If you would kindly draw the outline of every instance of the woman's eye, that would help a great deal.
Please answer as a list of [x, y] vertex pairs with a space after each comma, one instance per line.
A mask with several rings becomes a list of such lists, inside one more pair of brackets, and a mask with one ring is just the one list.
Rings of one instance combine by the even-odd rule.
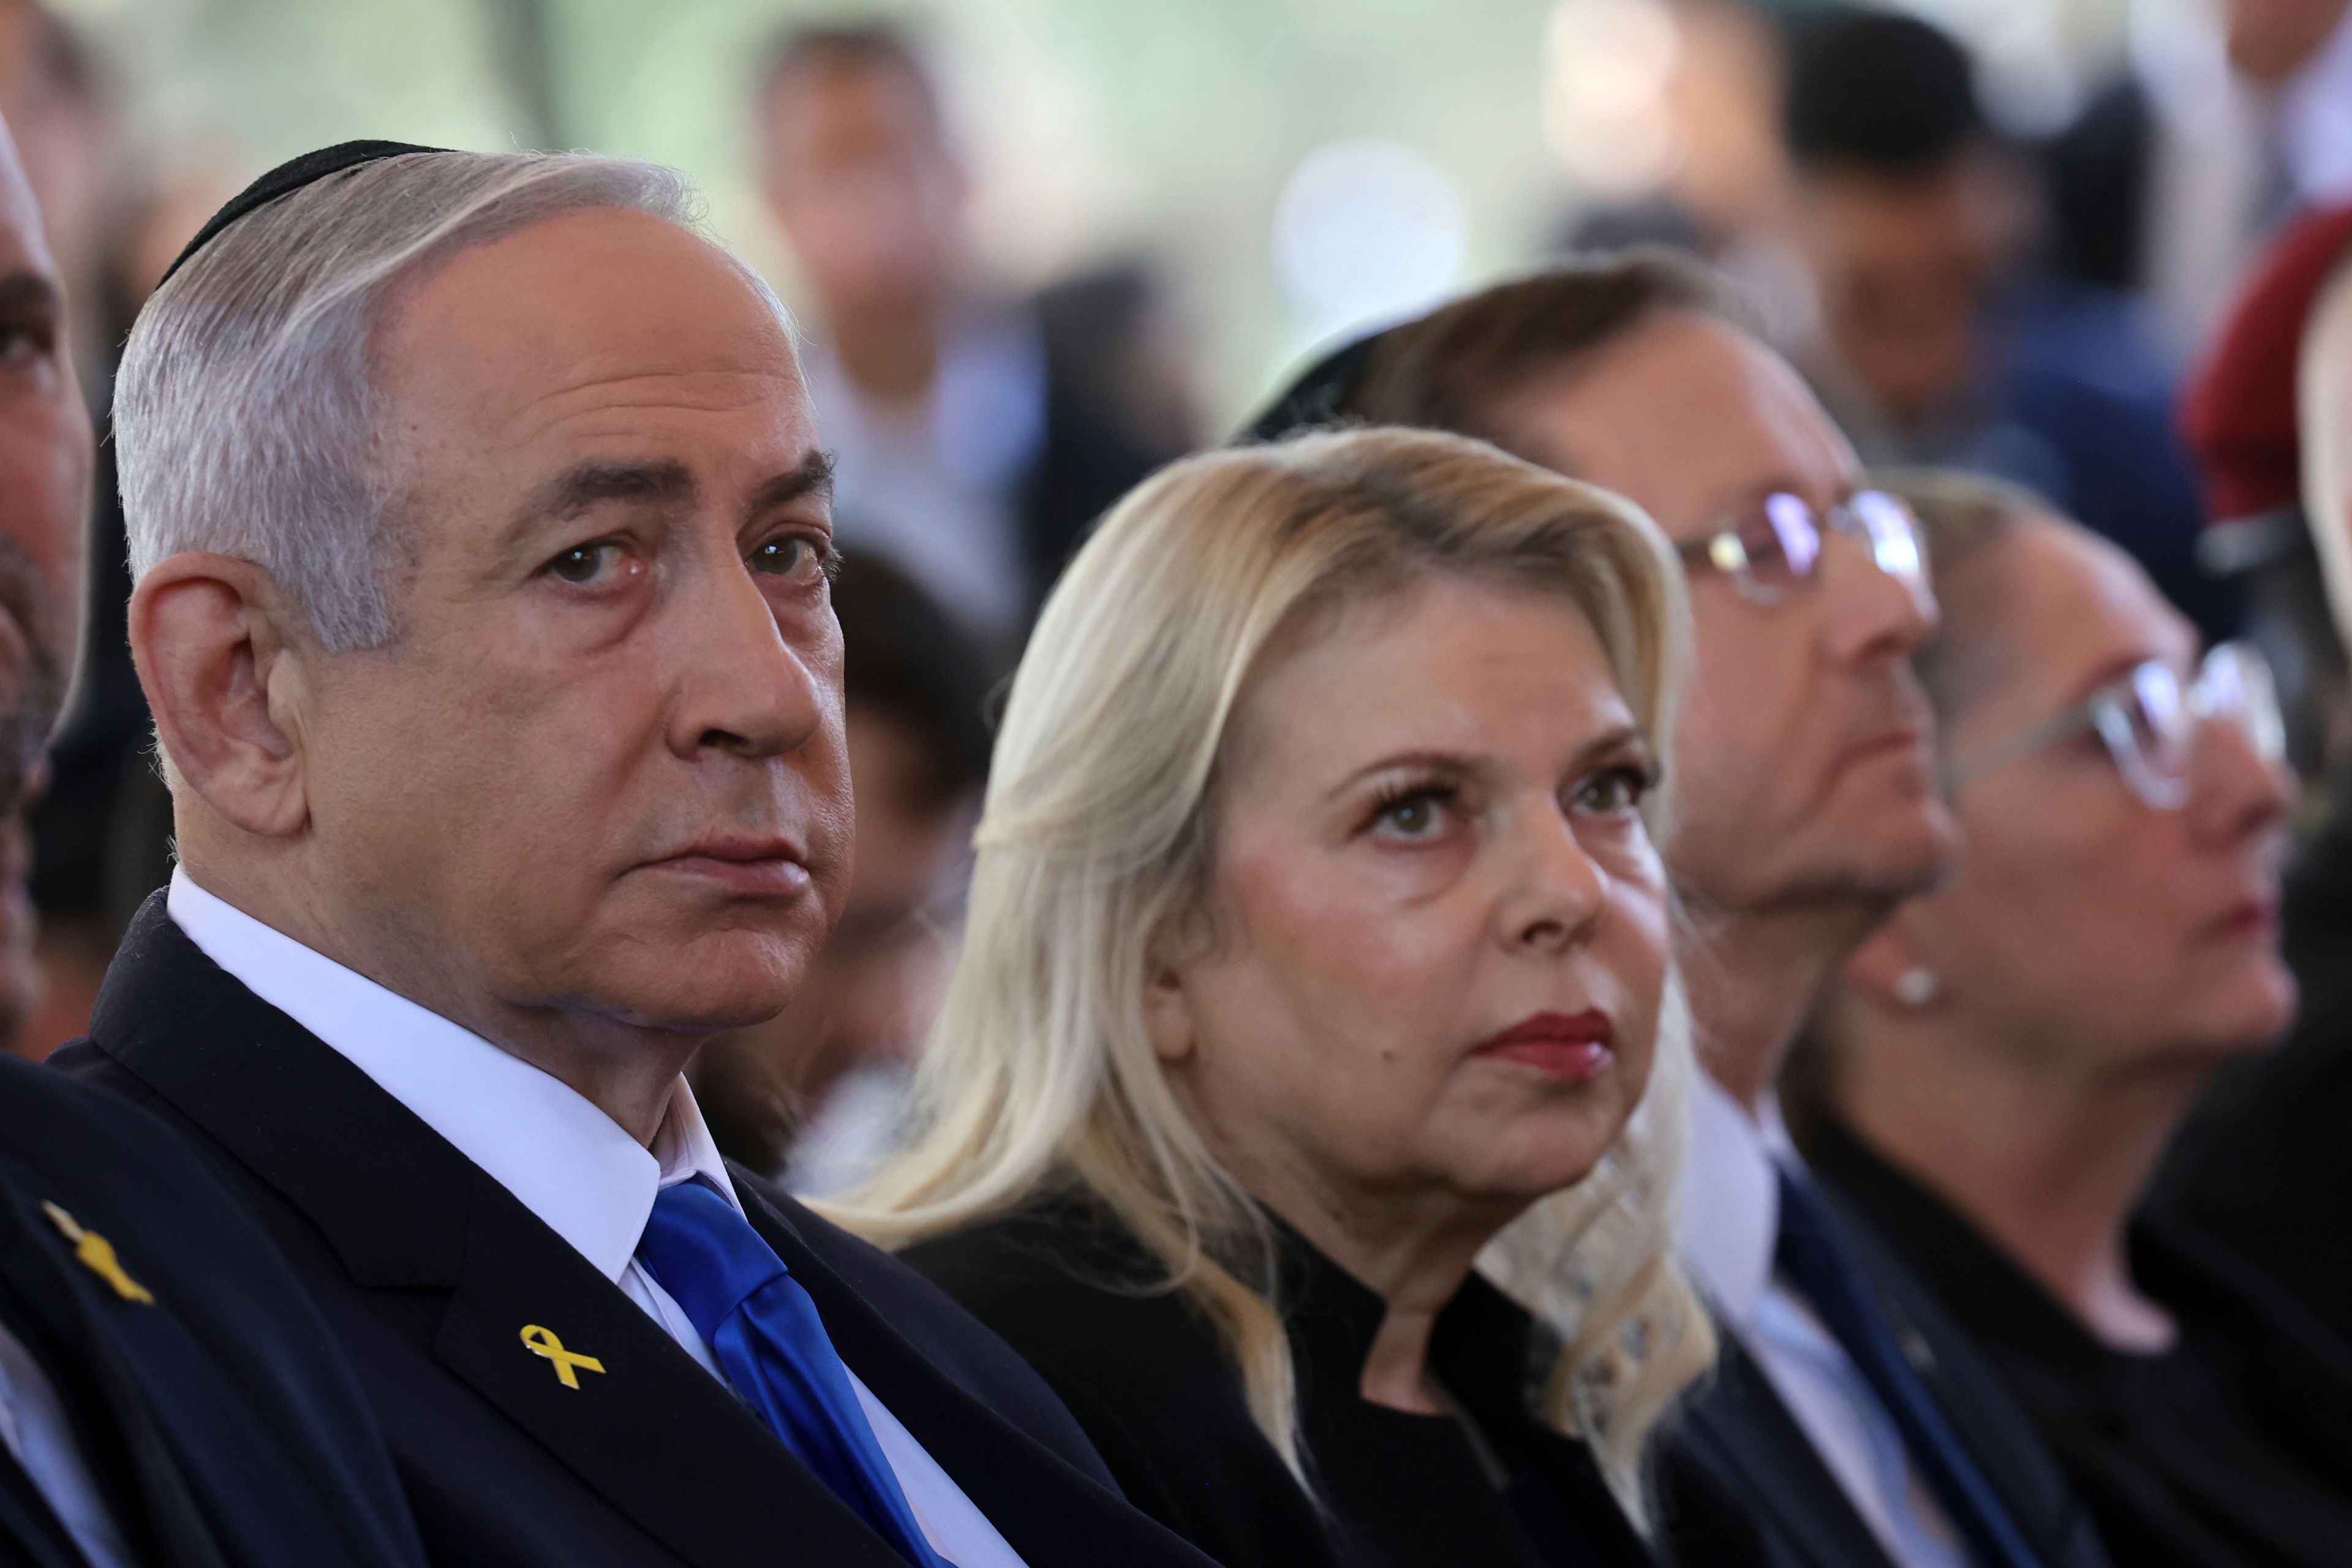
[[1433, 793], [1423, 792], [1399, 797], [1381, 808], [1373, 826], [1391, 839], [1412, 842], [1425, 841], [1437, 836], [1444, 825], [1445, 806], [1442, 799]]
[[602, 542], [577, 546], [561, 552], [549, 563], [547, 569], [561, 581], [575, 585], [588, 585], [608, 575], [619, 559], [620, 547], [614, 543]]
[[1615, 815], [1637, 809], [1651, 785], [1647, 774], [1634, 769], [1620, 767], [1582, 781], [1575, 792], [1574, 802], [1579, 809], [1595, 815]]
[[826, 565], [827, 552], [814, 541], [803, 536], [793, 535], [771, 540], [756, 548], [750, 558], [754, 572], [808, 583], [822, 574]]

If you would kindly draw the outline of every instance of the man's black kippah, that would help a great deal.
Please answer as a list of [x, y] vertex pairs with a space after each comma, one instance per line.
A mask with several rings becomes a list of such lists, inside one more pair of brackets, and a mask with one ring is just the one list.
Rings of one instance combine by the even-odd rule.
[[1339, 423], [1375, 347], [1388, 335], [1386, 328], [1350, 342], [1322, 356], [1297, 375], [1280, 395], [1238, 435], [1236, 443], [1264, 443]]
[[158, 287], [226, 227], [254, 211], [320, 179], [363, 164], [406, 154], [446, 150], [388, 141], [363, 140], [348, 142], [299, 156], [267, 172], [239, 193], [213, 216], [165, 270]]

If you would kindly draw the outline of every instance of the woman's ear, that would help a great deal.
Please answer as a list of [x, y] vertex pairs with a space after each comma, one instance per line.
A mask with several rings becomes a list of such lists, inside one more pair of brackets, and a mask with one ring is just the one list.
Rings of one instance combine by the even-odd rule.
[[186, 552], [157, 563], [142, 577], [129, 605], [129, 633], [135, 662], [163, 745], [176, 773], [215, 812], [247, 833], [281, 838], [299, 832], [307, 822], [300, 721], [307, 694], [295, 632], [301, 622], [267, 572], [251, 563], [209, 552]]
[[1148, 965], [1142, 1002], [1146, 1029], [1152, 1049], [1164, 1066], [1173, 1067], [1185, 1061], [1193, 1054], [1195, 1039], [1190, 1005], [1180, 972], [1161, 961], [1156, 951]]
[[1904, 906], [1880, 926], [1849, 955], [1840, 973], [1844, 988], [1884, 1012], [1916, 1011], [1933, 1003], [1941, 993], [1942, 983], [1918, 941], [1910, 906]]

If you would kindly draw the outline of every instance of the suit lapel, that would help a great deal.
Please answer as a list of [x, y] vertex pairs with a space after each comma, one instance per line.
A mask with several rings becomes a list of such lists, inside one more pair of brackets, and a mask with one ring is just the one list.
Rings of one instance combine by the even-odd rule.
[[[498, 1184], [347, 1060], [214, 965], [163, 914], [160, 894], [142, 910], [105, 985], [92, 1026], [92, 1041], [215, 1138], [311, 1220], [358, 1286], [384, 1295], [385, 1320], [414, 1340], [420, 1320], [430, 1323], [423, 1349], [521, 1427], [601, 1497], [690, 1563], [709, 1567], [773, 1563], [781, 1552], [848, 1568], [905, 1568], [902, 1561], [632, 1300]], [[572, 1366], [574, 1389], [521, 1337], [526, 1327], [552, 1332], [541, 1345], [598, 1360], [602, 1373]], [[442, 1293], [446, 1306], [436, 1322], [412, 1310], [416, 1291]]]
[[1693, 1450], [1734, 1489], [1759, 1517], [1771, 1521], [1772, 1533], [1799, 1547], [1807, 1563], [1840, 1568], [1887, 1568], [1886, 1553], [1780, 1400], [1759, 1366], [1727, 1330], [1714, 1381], [1685, 1416], [1685, 1436]]
[[695, 1563], [772, 1563], [782, 1543], [819, 1563], [904, 1568], [903, 1560], [790, 1454], [726, 1386], [693, 1361], [648, 1315], [500, 1189], [477, 1204], [462, 1280], [451, 1298], [434, 1351], [442, 1362], [577, 1473], [591, 1489]]

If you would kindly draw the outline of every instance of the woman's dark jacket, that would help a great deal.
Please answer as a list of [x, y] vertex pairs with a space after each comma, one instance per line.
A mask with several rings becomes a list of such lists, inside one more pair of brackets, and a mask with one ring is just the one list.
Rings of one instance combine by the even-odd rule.
[[2090, 1508], [2116, 1563], [2149, 1568], [2235, 1568], [2352, 1563], [2352, 1357], [2287, 1296], [2225, 1252], [2185, 1231], [2145, 1221], [2133, 1230], [2130, 1263], [2136, 1283], [2176, 1320], [2178, 1342], [2162, 1354], [2135, 1354], [2108, 1348], [2011, 1259], [1929, 1191], [1831, 1121], [1816, 1131], [1810, 1152], [1815, 1171], [1861, 1211], [2000, 1371]]
[[1419, 1415], [1369, 1403], [1360, 1395], [1360, 1374], [1385, 1310], [1381, 1299], [1292, 1234], [1281, 1231], [1282, 1299], [1299, 1387], [1299, 1427], [1316, 1498], [1303, 1490], [1249, 1415], [1239, 1378], [1205, 1321], [1181, 1296], [1151, 1286], [1164, 1273], [1098, 1205], [1066, 1196], [909, 1248], [902, 1257], [1025, 1355], [1076, 1415], [1132, 1501], [1230, 1568], [1529, 1568], [1591, 1564], [1646, 1568], [1654, 1560], [1608, 1490], [1586, 1447], [1531, 1416], [1529, 1396], [1548, 1351], [1528, 1314], [1475, 1276], [1438, 1317], [1431, 1349], [1432, 1374], [1461, 1415]]

